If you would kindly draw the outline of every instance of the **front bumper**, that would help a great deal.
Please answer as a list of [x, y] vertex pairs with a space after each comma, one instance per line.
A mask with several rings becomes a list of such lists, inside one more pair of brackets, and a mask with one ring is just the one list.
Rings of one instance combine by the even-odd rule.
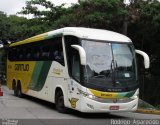
[[[84, 101], [81, 101], [81, 107], [80, 111], [83, 112], [93, 112], [97, 113], [108, 112], [117, 112], [124, 111], [128, 112], [132, 111], [136, 111], [138, 106], [138, 97], [134, 98], [135, 99], [129, 102], [120, 103], [116, 102], [118, 103], [105, 103], [99, 102], [83, 96], [82, 99]], [[119, 106], [119, 109], [117, 110], [110, 110], [110, 106]]]

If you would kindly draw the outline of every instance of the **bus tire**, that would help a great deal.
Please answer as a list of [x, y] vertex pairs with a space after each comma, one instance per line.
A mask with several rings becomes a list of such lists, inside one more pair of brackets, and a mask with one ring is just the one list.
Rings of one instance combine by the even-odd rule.
[[23, 97], [23, 94], [21, 88], [21, 83], [22, 82], [18, 81], [17, 86], [17, 96], [21, 98]]
[[56, 108], [58, 111], [58, 112], [62, 113], [66, 113], [66, 108], [64, 104], [64, 98], [63, 94], [61, 90], [58, 90], [56, 93], [55, 100], [55, 104]]
[[14, 92], [14, 95], [17, 96], [18, 94], [16, 83], [16, 81], [14, 79], [12, 83], [12, 88]]

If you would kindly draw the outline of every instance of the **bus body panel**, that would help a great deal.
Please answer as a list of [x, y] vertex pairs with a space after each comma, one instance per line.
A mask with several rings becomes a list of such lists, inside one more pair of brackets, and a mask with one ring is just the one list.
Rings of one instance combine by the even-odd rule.
[[23, 84], [22, 88], [22, 92], [25, 93], [27, 92], [29, 84], [31, 80], [31, 78], [35, 65], [36, 62], [21, 62], [23, 61], [15, 62], [10, 62], [8, 59], [7, 62], [7, 87], [8, 85], [9, 89], [12, 89], [13, 88], [12, 84], [13, 80], [17, 81], [20, 80]]
[[[38, 89], [37, 88], [40, 83], [37, 82], [41, 82], [41, 77], [38, 77], [36, 76], [40, 74], [35, 75], [34, 72], [40, 72], [42, 65], [38, 67], [39, 70], [38, 71], [34, 71], [36, 70], [36, 63], [41, 63], [39, 62], [30, 61], [24, 62], [12, 62], [8, 61], [8, 66], [11, 68], [8, 68], [8, 76], [7, 83], [11, 83], [9, 84], [7, 84], [10, 89], [12, 89], [12, 82], [14, 78], [16, 82], [17, 81], [19, 80], [21, 83], [22, 94], [23, 93], [32, 96], [42, 99], [52, 102], [54, 102], [54, 96], [56, 87], [61, 86], [62, 89], [66, 91], [67, 86], [67, 82], [68, 76], [66, 72], [66, 68], [60, 64], [54, 61], [52, 63], [50, 67], [48, 72], [46, 72], [47, 75], [46, 80], [44, 80], [43, 86], [41, 86], [40, 90]], [[22, 66], [27, 65], [28, 65], [29, 69], [28, 67], [27, 70]], [[16, 69], [17, 64], [18, 65], [21, 65], [21, 67]], [[37, 77], [36, 81], [35, 79], [36, 78], [32, 79], [33, 77]], [[66, 96], [67, 92], [64, 91]], [[44, 76], [44, 72], [42, 72], [43, 74]], [[64, 87], [65, 85], [66, 87]], [[45, 66], [45, 63], [44, 64]]]
[[[110, 112], [127, 111], [134, 111], [137, 109], [138, 105], [138, 101], [139, 89], [133, 92], [119, 93], [115, 93], [111, 92], [110, 93], [114, 95], [117, 95], [117, 97], [112, 97], [102, 98], [96, 96], [98, 95], [91, 93], [89, 89], [80, 85], [79, 83], [72, 79], [71, 79], [69, 84], [68, 82], [68, 90], [69, 96], [68, 94], [69, 102], [69, 106], [67, 106], [67, 107], [83, 112]], [[96, 97], [99, 101], [92, 99], [89, 98], [84, 94], [90, 92], [90, 95], [88, 96], [92, 95]], [[110, 107], [112, 106], [119, 106], [119, 109], [117, 110], [111, 110]], [[99, 93], [104, 94], [104, 92], [100, 92], [99, 90]]]

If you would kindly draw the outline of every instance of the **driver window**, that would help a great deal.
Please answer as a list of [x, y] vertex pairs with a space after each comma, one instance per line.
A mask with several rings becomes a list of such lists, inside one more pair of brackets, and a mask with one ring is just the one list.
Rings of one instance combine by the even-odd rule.
[[80, 82], [80, 59], [78, 51], [71, 47], [71, 45], [79, 45], [79, 39], [77, 37], [71, 36], [65, 36], [65, 40], [66, 50], [67, 55], [68, 69], [69, 75], [74, 79], [79, 82]]
[[80, 64], [79, 55], [73, 55], [72, 62], [72, 74], [73, 78], [74, 78], [78, 81], [80, 81]]

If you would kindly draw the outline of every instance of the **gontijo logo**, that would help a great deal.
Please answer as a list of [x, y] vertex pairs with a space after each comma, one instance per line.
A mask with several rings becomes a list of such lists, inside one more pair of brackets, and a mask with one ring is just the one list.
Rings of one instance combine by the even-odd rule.
[[15, 64], [14, 70], [15, 69], [17, 71], [29, 71], [29, 64]]
[[117, 97], [118, 93], [104, 92], [91, 89], [88, 90], [96, 96], [96, 97], [105, 98], [113, 98]]

